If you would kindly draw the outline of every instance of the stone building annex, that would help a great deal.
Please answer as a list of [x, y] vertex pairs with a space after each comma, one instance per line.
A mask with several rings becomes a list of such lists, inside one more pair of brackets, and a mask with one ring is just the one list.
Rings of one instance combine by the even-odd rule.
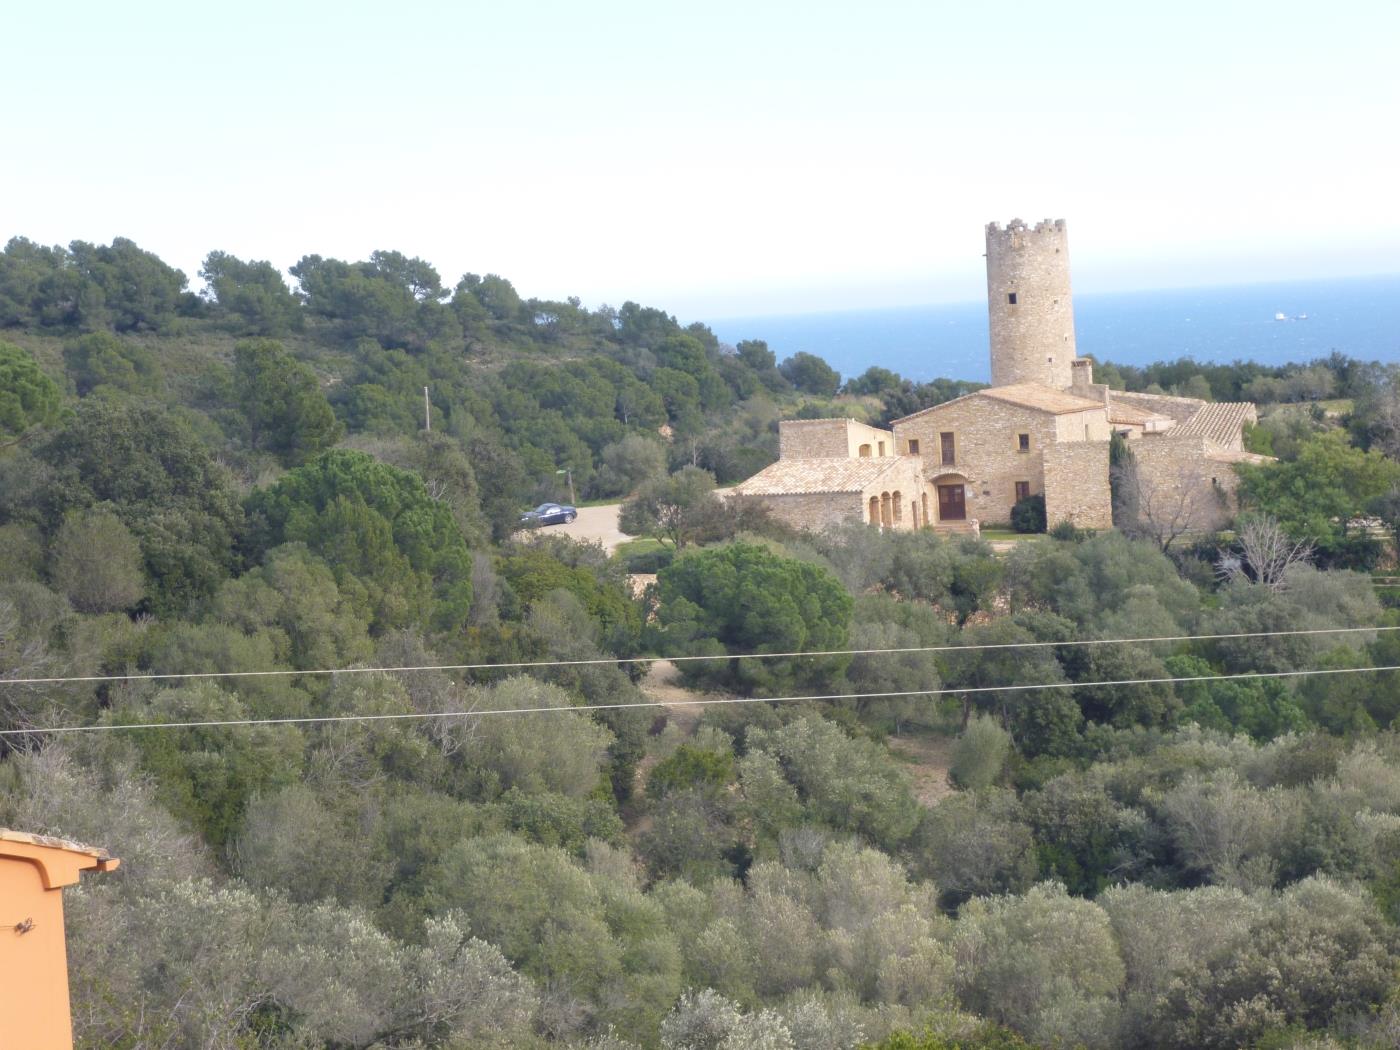
[[779, 460], [739, 485], [735, 491], [763, 502], [776, 518], [798, 527], [817, 528], [844, 521], [862, 521], [893, 529], [935, 528], [976, 533], [980, 522], [1008, 522], [1014, 503], [1029, 495], [1044, 494], [1048, 522], [1098, 529], [1113, 526], [1108, 453], [1114, 431], [1131, 442], [1135, 502], [1148, 513], [1204, 518], [1230, 498], [1237, 483], [1233, 463], [1263, 459], [1243, 451], [1242, 427], [1258, 417], [1249, 403], [1209, 403], [1197, 399], [1116, 391], [1093, 381], [1092, 360], [1076, 357], [1066, 222], [1045, 220], [1032, 227], [1017, 220], [985, 227], [992, 386], [894, 421], [887, 431], [848, 418], [781, 421]]

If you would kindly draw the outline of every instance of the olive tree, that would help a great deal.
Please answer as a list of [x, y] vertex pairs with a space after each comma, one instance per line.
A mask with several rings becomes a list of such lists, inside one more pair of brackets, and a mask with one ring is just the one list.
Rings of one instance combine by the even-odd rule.
[[999, 778], [1011, 749], [1011, 736], [992, 718], [979, 715], [973, 717], [955, 743], [949, 772], [954, 782], [960, 787], [973, 790], [991, 787]]
[[1252, 1045], [1267, 1033], [1293, 1025], [1316, 1029], [1372, 1011], [1392, 993], [1397, 943], [1395, 931], [1380, 915], [1373, 900], [1364, 891], [1320, 877], [1307, 879], [1268, 899], [1263, 915], [1252, 925], [1248, 939], [1233, 950], [1195, 956], [1165, 993], [1156, 1023], [1172, 1045], [1209, 1048]]
[[[463, 707], [477, 716], [463, 721], [458, 731], [462, 735], [461, 760], [473, 771], [485, 796], [516, 787], [531, 793], [550, 791], [581, 799], [598, 787], [612, 734], [592, 720], [583, 710], [530, 714], [533, 709], [576, 707], [576, 702], [562, 689], [521, 675], [490, 686], [466, 690]], [[511, 711], [521, 713], [492, 715], [492, 712]]]
[[1069, 897], [1061, 885], [1049, 883], [1036, 886], [1023, 895], [977, 899], [964, 906], [957, 925], [958, 984], [963, 1004], [972, 1011], [1016, 1028], [1038, 1042], [1111, 1046], [1117, 1011], [1116, 997], [1124, 981], [1124, 968], [1107, 914], [1094, 903]]
[[945, 905], [954, 906], [974, 895], [1023, 891], [1028, 886], [1038, 870], [1032, 833], [1013, 792], [994, 789], [960, 793], [944, 799], [925, 813], [908, 849], [916, 872], [932, 880], [941, 891]]
[[140, 600], [146, 590], [140, 544], [110, 507], [100, 506], [84, 511], [69, 512], [54, 539], [50, 553], [52, 582], [81, 613], [101, 613], [130, 608]]
[[908, 778], [883, 749], [870, 740], [850, 738], [838, 725], [818, 717], [801, 717], [774, 731], [750, 729], [749, 748], [772, 753], [780, 761], [786, 776], [805, 800], [807, 817], [832, 828], [859, 833], [888, 848], [908, 838], [919, 820], [919, 809], [911, 793]]

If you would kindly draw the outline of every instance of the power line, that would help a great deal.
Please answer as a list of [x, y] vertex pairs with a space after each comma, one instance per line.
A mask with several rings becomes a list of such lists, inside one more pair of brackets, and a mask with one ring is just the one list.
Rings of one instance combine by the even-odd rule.
[[702, 655], [615, 657], [510, 662], [331, 668], [303, 670], [281, 669], [254, 671], [219, 671], [106, 675], [0, 678], [0, 686], [190, 680], [200, 679], [317, 676], [341, 674], [379, 674], [497, 670], [521, 670], [533, 668], [763, 659], [784, 659], [822, 657], [1067, 647], [1327, 635], [1350, 633], [1398, 631], [1400, 626], [1361, 626], [1355, 627], [1102, 639], [1086, 639], [858, 649]]
[[1200, 682], [1282, 678], [1400, 671], [1400, 664], [1375, 667], [1336, 668], [1116, 680], [999, 685], [845, 694], [707, 698], [675, 702], [653, 701], [589, 705], [557, 705], [545, 707], [353, 715], [162, 722], [49, 727], [0, 731], [0, 737], [65, 734], [107, 731], [355, 723], [528, 715], [570, 712], [580, 714], [603, 710], [651, 709], [673, 706], [710, 706], [803, 701], [829, 701], [974, 694]]

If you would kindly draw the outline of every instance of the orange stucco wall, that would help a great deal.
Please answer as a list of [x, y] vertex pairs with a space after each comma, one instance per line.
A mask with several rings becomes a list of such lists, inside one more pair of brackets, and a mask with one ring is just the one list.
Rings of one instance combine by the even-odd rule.
[[[117, 861], [34, 843], [0, 840], [0, 1046], [17, 1050], [72, 1050], [72, 1033], [62, 901], [62, 887], [76, 882], [81, 869], [111, 870]], [[32, 923], [27, 930], [18, 927]]]

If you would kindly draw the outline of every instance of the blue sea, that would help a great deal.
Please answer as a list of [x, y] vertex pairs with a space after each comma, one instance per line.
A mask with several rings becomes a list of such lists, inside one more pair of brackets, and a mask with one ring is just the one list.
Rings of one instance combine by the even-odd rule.
[[[1400, 363], [1400, 276], [1221, 287], [1075, 295], [1077, 352], [1116, 363], [1140, 365], [1188, 356], [1205, 363], [1247, 360], [1273, 365], [1307, 361], [1337, 351], [1358, 359]], [[983, 302], [886, 309], [743, 318], [708, 322], [724, 342], [764, 338], [780, 360], [800, 350], [817, 354], [848, 378], [876, 364], [918, 381], [940, 377], [984, 381], [989, 380], [987, 307]]]

